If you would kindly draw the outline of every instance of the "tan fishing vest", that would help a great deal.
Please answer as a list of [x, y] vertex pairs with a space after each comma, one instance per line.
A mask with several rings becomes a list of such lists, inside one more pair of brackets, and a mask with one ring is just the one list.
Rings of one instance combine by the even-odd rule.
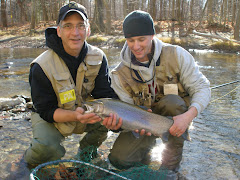
[[[165, 83], [168, 84], [177, 84], [178, 90], [178, 95], [183, 98], [184, 98], [185, 101], [189, 98], [186, 98], [188, 95], [179, 81], [180, 75], [179, 65], [177, 60], [176, 47], [171, 45], [167, 45], [162, 47], [162, 49], [160, 57], [160, 65], [156, 66], [156, 73], [155, 71], [156, 80], [157, 94], [156, 94], [154, 102], [158, 101], [164, 96], [163, 87]], [[131, 74], [131, 69], [122, 63], [112, 72], [118, 74], [118, 76], [120, 80], [121, 86], [125, 88], [134, 101], [134, 104], [138, 105], [145, 106], [150, 109], [152, 105], [152, 99], [150, 91], [149, 93], [149, 88], [147, 83], [140, 83], [136, 81], [131, 77], [134, 76], [134, 78], [138, 79], [134, 73]], [[186, 103], [189, 105], [189, 102]]]
[[[89, 45], [88, 48], [88, 52], [84, 60], [80, 65], [77, 71], [76, 86], [73, 80], [70, 72], [68, 68], [62, 59], [52, 50], [48, 50], [43, 53], [30, 64], [37, 63], [39, 64], [50, 81], [55, 92], [58, 100], [58, 107], [69, 110], [75, 110], [79, 105], [80, 107], [82, 102], [89, 98], [91, 98], [90, 93], [94, 89], [95, 85], [95, 79], [97, 76], [102, 63], [103, 56], [103, 52], [99, 49], [93, 46]], [[63, 123], [54, 123], [55, 127], [60, 131], [62, 135], [66, 136], [70, 135], [74, 133], [80, 134], [84, 132], [86, 125], [79, 122], [67, 122]]]

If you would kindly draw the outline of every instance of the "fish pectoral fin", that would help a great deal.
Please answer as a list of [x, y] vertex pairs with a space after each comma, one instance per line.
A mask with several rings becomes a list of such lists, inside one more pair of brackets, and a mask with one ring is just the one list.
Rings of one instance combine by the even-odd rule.
[[140, 138], [140, 134], [135, 132], [136, 131], [132, 131], [132, 135], [133, 134], [135, 138]]
[[163, 132], [161, 139], [163, 140], [161, 141], [167, 142], [169, 138], [170, 132], [168, 131], [164, 133]]

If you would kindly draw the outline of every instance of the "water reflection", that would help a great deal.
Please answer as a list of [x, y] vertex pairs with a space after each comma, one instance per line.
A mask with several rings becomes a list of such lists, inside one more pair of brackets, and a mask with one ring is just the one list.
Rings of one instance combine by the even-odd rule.
[[28, 81], [29, 65], [31, 61], [44, 51], [44, 49], [20, 48], [15, 48], [17, 49], [11, 48], [3, 48], [1, 49], [0, 50], [0, 87], [1, 89], [0, 93], [0, 97], [9, 97], [15, 95], [23, 94], [24, 95], [30, 96], [30, 87]]
[[[181, 173], [189, 179], [209, 179], [213, 180], [224, 179], [240, 179], [240, 104], [239, 100], [240, 94], [240, 83], [235, 83], [223, 87], [217, 88], [212, 90], [212, 100], [208, 107], [194, 121], [193, 126], [190, 130], [190, 135], [193, 142], [185, 142]], [[0, 97], [8, 97], [17, 94], [30, 95], [30, 90], [28, 82], [29, 63], [37, 56], [45, 50], [43, 49], [0, 49]], [[237, 80], [240, 80], [239, 70], [240, 64], [240, 56], [232, 54], [223, 54], [199, 51], [190, 51], [199, 65], [202, 72], [210, 81], [212, 87]], [[2, 137], [0, 139], [3, 144], [1, 149], [5, 149], [0, 154], [0, 174], [7, 174], [10, 170], [4, 165], [15, 161], [24, 151], [30, 143], [31, 133], [30, 123], [25, 121], [12, 122], [14, 120], [5, 120], [7, 125], [1, 132]], [[78, 146], [79, 136], [75, 135], [67, 138], [67, 141], [63, 143], [67, 150], [66, 159], [74, 156]], [[104, 49], [109, 61], [109, 65], [110, 69], [114, 68], [120, 60], [119, 55], [120, 49]], [[109, 138], [103, 146], [105, 150], [112, 145], [111, 139], [114, 134], [109, 134]]]

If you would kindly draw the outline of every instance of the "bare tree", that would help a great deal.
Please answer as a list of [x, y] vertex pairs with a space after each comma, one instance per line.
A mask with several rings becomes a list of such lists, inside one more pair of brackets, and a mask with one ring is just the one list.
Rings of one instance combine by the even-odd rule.
[[234, 39], [239, 41], [240, 39], [239, 35], [240, 27], [240, 0], [238, 2], [238, 12], [236, 18], [236, 23], [234, 27]]
[[106, 34], [111, 34], [111, 0], [104, 0], [104, 4], [106, 11]]
[[[11, 24], [12, 26], [14, 21], [13, 20], [13, 12], [11, 10], [10, 13]], [[10, 0], [10, 9], [12, 10], [13, 9], [12, 4], [12, 0]]]
[[176, 0], [176, 18], [178, 22], [181, 22], [182, 21], [181, 12], [182, 8], [181, 7], [181, 1], [180, 0]]
[[128, 13], [128, 5], [127, 0], [123, 0], [123, 12], [124, 18]]
[[20, 8], [20, 23], [22, 24], [26, 21], [28, 21], [28, 17], [24, 8], [25, 2], [25, 0], [17, 0], [17, 3]]
[[159, 20], [163, 20], [164, 18], [163, 5], [164, 5], [163, 0], [160, 0], [160, 5], [159, 10], [160, 8], [159, 16]]
[[232, 14], [232, 19], [231, 22], [233, 27], [235, 22], [236, 16], [235, 16], [237, 13], [236, 14], [237, 10], [236, 12], [237, 9], [237, 0], [233, 0]]
[[103, 13], [104, 7], [103, 0], [95, 0], [95, 7], [93, 21], [91, 25], [92, 32], [97, 32], [101, 33], [105, 31], [105, 27], [103, 19]]
[[32, 4], [31, 8], [32, 6], [31, 13], [31, 18], [30, 31], [29, 30], [30, 36], [32, 34], [35, 29], [36, 17], [36, 9], [35, 11], [36, 7], [36, 0], [32, 0]]
[[138, 1], [133, 0], [129, 0], [127, 1], [128, 3], [128, 7], [127, 12], [129, 13], [135, 10], [137, 8], [135, 8], [137, 5]]
[[208, 24], [212, 24], [213, 22], [213, 0], [207, 0], [208, 4], [207, 3], [207, 8], [208, 20]]
[[5, 0], [1, 0], [1, 16], [2, 26], [6, 28], [7, 26], [8, 28], [7, 20], [6, 9], [6, 5]]
[[199, 23], [197, 26], [198, 27], [199, 25], [200, 27], [205, 13], [205, 9], [206, 10], [208, 6], [208, 2], [212, 0], [207, 0], [205, 3], [204, 8], [203, 8], [200, 16]]
[[41, 6], [43, 14], [43, 19], [44, 21], [48, 21], [48, 16], [46, 8], [45, 0], [41, 0], [40, 4], [41, 2]]
[[112, 12], [114, 19], [115, 21], [116, 19], [116, 1], [114, 0], [112, 2]]
[[190, 21], [192, 21], [194, 16], [194, 12], [193, 14], [194, 8], [193, 9], [194, 5], [195, 0], [191, 0], [190, 3]]
[[221, 24], [222, 24], [222, 20], [225, 26], [226, 23], [227, 17], [227, 0], [223, 0], [222, 3], [221, 8], [220, 23]]
[[149, 13], [150, 13], [154, 21], [155, 19], [156, 21], [156, 0], [151, 0], [149, 5], [150, 5]]

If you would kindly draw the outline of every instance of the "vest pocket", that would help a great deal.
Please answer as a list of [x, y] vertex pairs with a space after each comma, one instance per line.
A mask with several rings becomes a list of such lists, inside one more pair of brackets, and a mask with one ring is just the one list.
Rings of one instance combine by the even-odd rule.
[[[55, 92], [58, 98], [58, 103], [62, 105], [61, 107], [65, 109], [72, 109], [72, 111], [75, 107], [76, 96], [74, 87], [75, 87], [73, 82], [72, 81], [69, 73], [59, 73], [57, 74], [53, 74], [53, 79], [55, 87], [56, 88], [54, 88], [56, 92]], [[64, 99], [63, 101], [63, 97], [65, 97]], [[61, 92], [61, 96], [60, 94]]]
[[87, 65], [87, 70], [86, 70], [83, 82], [83, 85], [87, 92], [89, 93], [94, 89], [95, 85], [95, 80], [98, 74], [99, 70], [100, 67], [98, 66], [91, 65]]
[[58, 91], [59, 92], [64, 92], [64, 91], [72, 89], [73, 85], [70, 79], [70, 74], [68, 73], [60, 73], [56, 74], [53, 74], [55, 85], [56, 83], [56, 87]]

